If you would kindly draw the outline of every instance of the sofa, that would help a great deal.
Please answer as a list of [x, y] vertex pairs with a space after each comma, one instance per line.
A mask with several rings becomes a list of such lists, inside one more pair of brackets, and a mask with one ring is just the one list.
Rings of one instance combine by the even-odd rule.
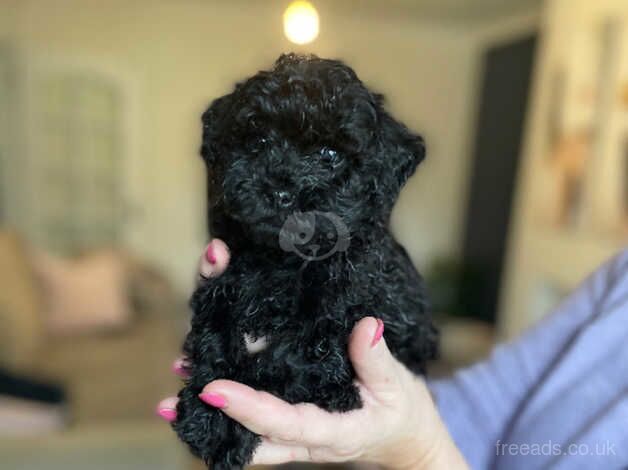
[[44, 317], [45, 313], [46, 294], [37, 273], [38, 258], [33, 249], [17, 234], [0, 230], [0, 348], [0, 369], [41, 381], [57, 384], [63, 389], [67, 399], [66, 409], [67, 426], [73, 428], [118, 420], [154, 419], [154, 406], [160, 398], [176, 391], [179, 385], [168, 369], [177, 355], [185, 327], [186, 314], [185, 303], [159, 273], [120, 251], [118, 256], [125, 261], [125, 291], [130, 309], [129, 317], [123, 324], [112, 327], [67, 333], [51, 332]]

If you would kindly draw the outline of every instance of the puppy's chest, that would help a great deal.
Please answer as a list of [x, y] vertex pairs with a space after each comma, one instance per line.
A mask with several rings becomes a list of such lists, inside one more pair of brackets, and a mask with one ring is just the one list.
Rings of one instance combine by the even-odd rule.
[[[253, 309], [243, 311], [238, 308], [240, 318], [236, 318], [238, 339], [240, 343], [249, 355], [254, 355], [270, 348], [287, 346], [291, 348], [305, 339], [305, 332], [313, 331], [313, 327], [317, 322], [317, 318], [328, 315], [328, 311], [332, 306], [334, 296], [330, 293], [325, 294], [319, 288], [304, 288], [294, 279], [290, 285], [290, 289], [274, 295], [261, 295]], [[336, 308], [336, 315], [342, 316], [344, 312], [339, 312]]]
[[256, 354], [264, 350], [268, 347], [269, 341], [269, 336], [267, 335], [257, 337], [251, 334], [247, 333], [243, 333], [242, 338], [246, 352], [251, 355]]
[[[299, 341], [301, 350], [319, 339], [320, 331], [330, 321], [335, 330], [337, 325], [346, 325], [352, 313], [347, 310], [365, 300], [365, 290], [372, 290], [372, 279], [366, 269], [373, 269], [360, 259], [357, 263], [337, 255], [326, 262], [313, 262], [302, 269], [292, 271], [280, 265], [272, 266], [266, 264], [262, 270], [257, 269], [263, 264], [256, 260], [238, 264], [238, 278], [246, 295], [230, 301], [234, 328], [231, 332], [237, 335], [235, 339], [249, 355], [255, 355], [270, 348], [289, 346], [291, 350]], [[355, 273], [359, 267], [365, 276], [356, 279]]]

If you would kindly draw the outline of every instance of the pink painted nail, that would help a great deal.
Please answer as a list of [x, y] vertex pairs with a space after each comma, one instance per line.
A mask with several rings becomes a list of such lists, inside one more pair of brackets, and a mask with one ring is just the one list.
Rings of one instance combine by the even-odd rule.
[[177, 416], [176, 410], [167, 408], [161, 408], [157, 410], [157, 414], [161, 417], [168, 422], [171, 422], [175, 420]]
[[384, 324], [382, 320], [381, 319], [377, 319], [377, 321], [378, 325], [371, 344], [371, 347], [374, 347], [381, 339], [383, 335], [384, 329]]
[[206, 258], [208, 262], [212, 265], [216, 263], [216, 258], [214, 252], [213, 243], [210, 243], [207, 248], [206, 251]]
[[188, 373], [185, 368], [185, 361], [181, 359], [177, 359], [174, 363], [172, 367], [172, 371], [178, 376], [183, 378], [187, 378], [189, 374]]
[[208, 392], [204, 392], [199, 395], [199, 397], [202, 401], [216, 408], [224, 408], [227, 403], [226, 399], [221, 395], [214, 393]]

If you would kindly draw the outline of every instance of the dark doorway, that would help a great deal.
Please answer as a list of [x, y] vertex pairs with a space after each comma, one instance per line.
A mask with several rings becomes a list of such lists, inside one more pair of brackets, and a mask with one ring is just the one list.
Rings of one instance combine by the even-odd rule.
[[511, 210], [521, 150], [521, 145], [537, 38], [533, 35], [489, 49], [485, 54], [483, 75], [474, 146], [471, 179], [463, 242], [462, 261], [464, 274], [460, 301], [467, 313], [475, 317], [494, 322], [495, 318], [502, 274], [507, 236], [511, 218]]

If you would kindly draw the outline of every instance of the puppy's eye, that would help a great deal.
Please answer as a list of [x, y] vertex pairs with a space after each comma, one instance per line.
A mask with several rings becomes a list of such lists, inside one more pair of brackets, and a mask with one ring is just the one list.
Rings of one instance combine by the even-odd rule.
[[336, 167], [342, 163], [341, 158], [338, 152], [328, 147], [323, 147], [320, 152], [320, 158], [324, 163], [333, 167]]
[[248, 145], [249, 145], [249, 149], [255, 153], [257, 153], [263, 151], [266, 147], [268, 143], [268, 139], [264, 137], [259, 137], [251, 140]]

